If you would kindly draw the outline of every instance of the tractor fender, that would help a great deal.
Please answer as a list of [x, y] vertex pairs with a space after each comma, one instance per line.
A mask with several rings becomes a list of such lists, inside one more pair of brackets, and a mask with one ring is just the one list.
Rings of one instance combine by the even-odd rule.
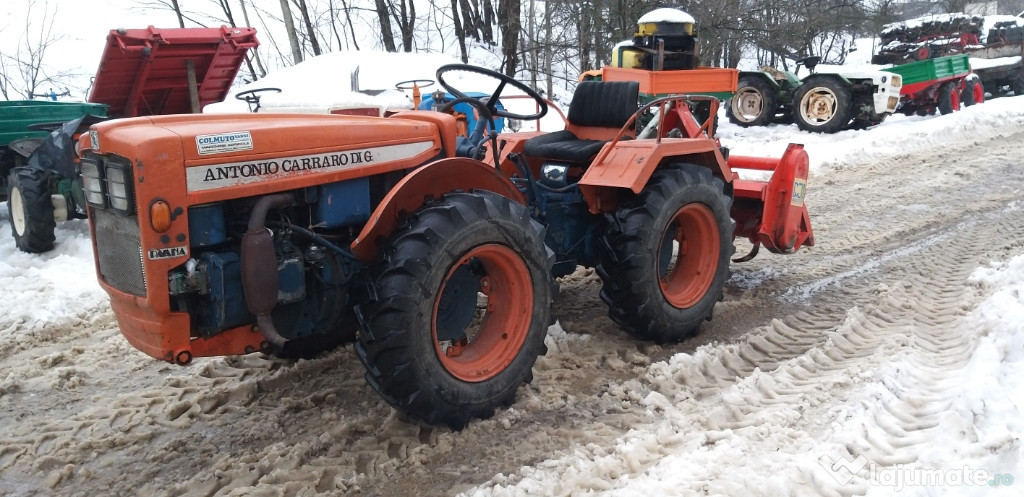
[[643, 140], [620, 141], [614, 144], [608, 143], [587, 170], [579, 182], [581, 192], [586, 200], [591, 213], [597, 214], [615, 209], [619, 195], [625, 188], [639, 195], [657, 168], [672, 162], [685, 162], [708, 167], [713, 175], [730, 183], [732, 175], [716, 141], [711, 139], [688, 139], [659, 141]]
[[801, 80], [805, 83], [812, 78], [825, 79], [833, 79], [841, 81], [845, 85], [849, 87], [853, 86], [851, 80], [842, 74], [836, 73], [828, 73], [816, 72], [808, 75]]
[[370, 264], [378, 257], [380, 242], [397, 229], [402, 217], [416, 210], [430, 200], [439, 198], [445, 194], [457, 191], [484, 190], [496, 193], [525, 205], [523, 196], [513, 183], [492, 166], [477, 160], [465, 158], [445, 158], [423, 165], [405, 176], [384, 198], [377, 206], [355, 240], [350, 246], [352, 253], [362, 262]]
[[757, 79], [762, 80], [766, 82], [776, 89], [779, 89], [781, 86], [780, 82], [776, 79], [770, 76], [768, 73], [760, 71], [740, 71], [738, 76], [742, 79], [743, 78]]

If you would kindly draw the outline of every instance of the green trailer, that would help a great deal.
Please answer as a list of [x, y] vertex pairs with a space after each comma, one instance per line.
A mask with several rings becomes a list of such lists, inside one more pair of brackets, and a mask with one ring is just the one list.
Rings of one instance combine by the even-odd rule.
[[[23, 164], [45, 137], [65, 123], [87, 115], [106, 116], [107, 108], [106, 104], [65, 102], [30, 100], [22, 101], [0, 101], [0, 185], [4, 185], [12, 169]], [[6, 200], [6, 188], [1, 188], [0, 193], [0, 201]]]
[[907, 115], [933, 115], [937, 110], [943, 115], [959, 110], [961, 104], [970, 105], [981, 102], [984, 97], [984, 91], [971, 70], [969, 55], [959, 54], [917, 61], [884, 69], [882, 70], [900, 75], [903, 79], [899, 111]]

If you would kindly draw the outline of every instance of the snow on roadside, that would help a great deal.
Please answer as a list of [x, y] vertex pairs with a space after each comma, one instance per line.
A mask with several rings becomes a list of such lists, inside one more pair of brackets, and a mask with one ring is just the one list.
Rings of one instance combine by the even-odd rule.
[[[108, 297], [99, 287], [92, 263], [92, 246], [89, 238], [87, 221], [80, 220], [58, 223], [55, 233], [56, 240], [53, 251], [42, 254], [30, 254], [19, 251], [11, 234], [6, 204], [3, 205], [0, 221], [0, 281], [5, 282], [0, 287], [0, 302], [5, 303], [1, 323], [35, 323], [56, 322], [87, 317], [90, 312], [108, 308]], [[0, 325], [1, 333], [8, 325]]]
[[[723, 145], [729, 147], [731, 154], [780, 157], [789, 143], [802, 143], [809, 154], [812, 174], [850, 167], [888, 157], [909, 156], [926, 149], [944, 147], [963, 139], [978, 141], [992, 137], [1003, 136], [1024, 125], [1024, 95], [994, 99], [947, 115], [931, 116], [904, 116], [900, 114], [891, 116], [883, 123], [869, 130], [848, 130], [833, 134], [817, 134], [798, 131], [794, 125], [772, 125], [764, 127], [741, 128], [722, 119], [718, 133]], [[963, 138], [968, 130], [971, 138]], [[997, 127], [991, 123], [1000, 123]]]

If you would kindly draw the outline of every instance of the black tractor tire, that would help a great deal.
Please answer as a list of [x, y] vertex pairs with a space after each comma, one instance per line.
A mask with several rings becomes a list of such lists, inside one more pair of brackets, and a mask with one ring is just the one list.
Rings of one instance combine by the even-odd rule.
[[[983, 94], [984, 90], [983, 84], [979, 78], [966, 80], [964, 88], [960, 94], [960, 100], [964, 107], [972, 106], [983, 101]], [[980, 87], [982, 94], [982, 99], [978, 100], [976, 93]]]
[[736, 92], [729, 100], [726, 106], [726, 113], [730, 122], [742, 127], [759, 126], [765, 126], [771, 123], [776, 115], [777, 105], [777, 90], [768, 82], [762, 78], [747, 76], [739, 78]]
[[1015, 96], [1019, 96], [1024, 95], [1024, 70], [1022, 70], [1017, 72], [1014, 76], [1011, 81], [1010, 86]]
[[603, 282], [601, 298], [609, 307], [609, 317], [634, 337], [659, 343], [677, 342], [697, 334], [703, 322], [711, 319], [714, 305], [723, 298], [724, 283], [728, 277], [730, 258], [735, 251], [732, 239], [734, 224], [730, 217], [731, 199], [725, 192], [722, 180], [714, 177], [708, 168], [690, 164], [674, 164], [656, 172], [640, 194], [627, 201], [613, 213], [607, 215], [607, 230], [603, 239], [604, 253], [597, 271]]
[[[710, 102], [704, 101], [700, 101], [693, 104], [691, 112], [699, 124], [703, 125], [711, 116], [711, 106]], [[718, 119], [715, 115], [710, 131], [712, 137], [717, 135], [718, 125]]]
[[433, 425], [444, 424], [455, 430], [463, 429], [472, 418], [489, 418], [497, 407], [511, 405], [520, 384], [532, 381], [532, 368], [538, 356], [546, 353], [544, 341], [551, 318], [550, 306], [554, 285], [551, 273], [554, 256], [544, 243], [544, 227], [530, 217], [526, 207], [492, 192], [451, 193], [418, 209], [388, 240], [377, 262], [370, 267], [368, 275], [373, 287], [369, 297], [355, 308], [361, 331], [354, 349], [367, 369], [366, 378], [372, 388], [392, 406], [414, 420]]
[[52, 249], [55, 241], [54, 232], [56, 225], [47, 172], [35, 168], [17, 167], [12, 170], [9, 176], [7, 188], [8, 210], [13, 235], [18, 249], [30, 253], [43, 253]]
[[853, 101], [850, 88], [841, 79], [832, 77], [812, 76], [805, 80], [797, 89], [794, 95], [793, 106], [793, 117], [799, 128], [805, 131], [823, 133], [833, 133], [846, 129], [853, 116]]
[[953, 112], [959, 110], [960, 102], [959, 92], [957, 88], [957, 83], [953, 81], [948, 81], [941, 84], [937, 91], [937, 106], [940, 114], [945, 115]]

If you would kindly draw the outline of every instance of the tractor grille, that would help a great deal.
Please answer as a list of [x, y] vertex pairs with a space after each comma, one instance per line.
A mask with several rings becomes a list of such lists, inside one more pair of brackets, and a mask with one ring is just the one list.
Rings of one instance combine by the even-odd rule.
[[93, 209], [92, 214], [101, 275], [106, 282], [118, 290], [142, 297], [146, 296], [146, 285], [139, 232], [138, 216], [125, 216], [101, 209]]

